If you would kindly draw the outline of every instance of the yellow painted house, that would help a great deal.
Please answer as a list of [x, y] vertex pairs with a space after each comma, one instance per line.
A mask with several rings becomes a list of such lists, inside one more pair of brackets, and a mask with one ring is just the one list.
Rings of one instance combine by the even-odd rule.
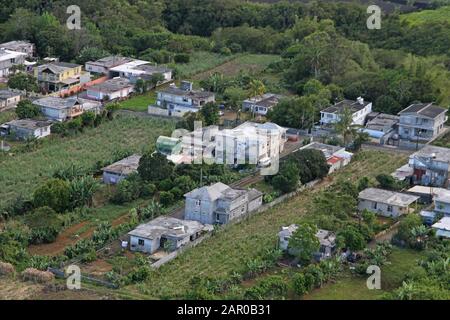
[[62, 62], [55, 62], [51, 63], [42, 65], [35, 69], [35, 76], [41, 89], [46, 92], [57, 92], [62, 90], [69, 89], [74, 86], [81, 84], [90, 80], [90, 74], [82, 71], [82, 67], [81, 65]]

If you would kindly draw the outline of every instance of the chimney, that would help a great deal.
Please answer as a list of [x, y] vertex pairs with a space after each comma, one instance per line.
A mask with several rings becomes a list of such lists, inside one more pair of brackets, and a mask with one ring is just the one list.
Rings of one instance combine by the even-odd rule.
[[364, 99], [362, 97], [358, 97], [357, 100], [358, 103], [362, 105], [364, 104]]

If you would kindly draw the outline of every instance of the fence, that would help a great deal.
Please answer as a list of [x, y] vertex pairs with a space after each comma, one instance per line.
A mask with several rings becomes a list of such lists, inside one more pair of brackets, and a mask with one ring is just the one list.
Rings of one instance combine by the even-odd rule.
[[[118, 288], [118, 285], [87, 275], [85, 275], [81, 274], [81, 279], [80, 277], [81, 282], [85, 281], [104, 286], [109, 288], [116, 289]], [[57, 277], [59, 278], [66, 279], [67, 277], [65, 273], [65, 272], [55, 268], [50, 268], [50, 266], [47, 270], [52, 273]]]

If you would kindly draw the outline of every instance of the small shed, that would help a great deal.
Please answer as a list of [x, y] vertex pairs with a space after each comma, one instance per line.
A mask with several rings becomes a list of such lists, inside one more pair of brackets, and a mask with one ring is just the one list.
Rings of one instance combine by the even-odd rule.
[[139, 163], [141, 156], [136, 154], [130, 156], [112, 164], [106, 167], [102, 168], [103, 174], [103, 182], [106, 184], [116, 184], [127, 177], [131, 174], [137, 172], [138, 166], [139, 168]]

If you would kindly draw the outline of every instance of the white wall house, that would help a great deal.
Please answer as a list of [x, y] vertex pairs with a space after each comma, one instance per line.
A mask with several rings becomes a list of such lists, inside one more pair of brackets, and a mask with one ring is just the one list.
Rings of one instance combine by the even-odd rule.
[[128, 79], [120, 78], [114, 78], [101, 83], [87, 88], [87, 97], [95, 100], [102, 101], [106, 99], [111, 100], [120, 99], [128, 97], [134, 90], [134, 86]]
[[340, 114], [346, 109], [351, 109], [353, 116], [353, 124], [358, 125], [364, 125], [367, 115], [372, 112], [372, 103], [365, 101], [362, 97], [358, 97], [356, 101], [348, 100], [344, 100], [340, 102], [321, 111], [321, 116], [320, 123], [323, 125], [330, 125], [335, 123], [340, 120]]
[[283, 96], [271, 93], [267, 93], [260, 96], [250, 98], [243, 101], [242, 106], [243, 111], [250, 111], [256, 114], [265, 116], [272, 109], [277, 105]]
[[416, 103], [418, 104], [413, 104], [399, 113], [400, 117], [399, 128], [399, 137], [402, 139], [420, 142], [425, 142], [431, 140], [440, 134], [444, 130], [444, 125], [448, 118], [446, 114], [448, 110], [432, 103]]
[[375, 188], [367, 188], [359, 193], [358, 211], [368, 210], [379, 215], [383, 216], [396, 218], [404, 214], [408, 214], [411, 205], [417, 202], [420, 197], [403, 193], [402, 193]]
[[19, 139], [25, 140], [28, 139], [35, 138], [39, 139], [51, 135], [51, 127], [52, 123], [48, 121], [42, 121], [30, 119], [21, 119], [19, 120], [14, 120], [5, 124], [8, 128], [9, 134], [13, 135]]
[[444, 217], [436, 223], [432, 225], [432, 228], [435, 230], [436, 234], [437, 237], [450, 238], [450, 217]]

